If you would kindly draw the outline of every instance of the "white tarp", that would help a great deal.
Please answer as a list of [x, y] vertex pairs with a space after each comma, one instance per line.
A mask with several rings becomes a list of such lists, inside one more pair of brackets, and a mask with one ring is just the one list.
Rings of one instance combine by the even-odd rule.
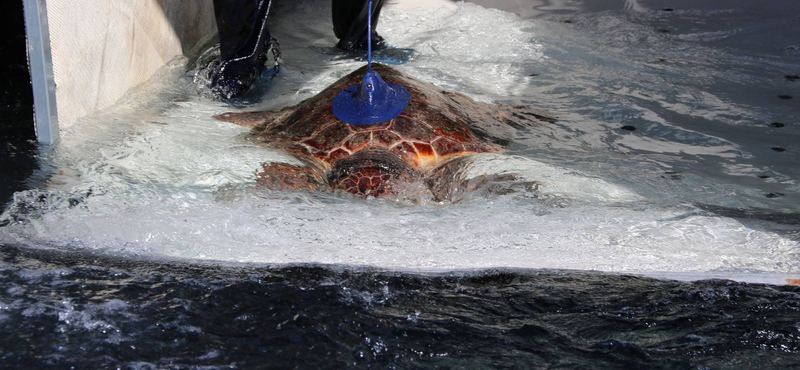
[[216, 31], [212, 0], [46, 0], [50, 35], [53, 71], [55, 80], [59, 127], [64, 128], [70, 126], [79, 118], [110, 106], [131, 88], [145, 82], [161, 67], [175, 56], [191, 54], [215, 35]]

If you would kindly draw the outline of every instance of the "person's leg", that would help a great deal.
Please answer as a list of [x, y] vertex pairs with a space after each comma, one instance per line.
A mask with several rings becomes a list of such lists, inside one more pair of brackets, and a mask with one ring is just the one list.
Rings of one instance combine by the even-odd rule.
[[214, 7], [220, 40], [220, 60], [212, 63], [209, 84], [212, 91], [215, 95], [223, 99], [228, 99], [244, 94], [258, 78], [264, 70], [271, 39], [266, 23], [272, 0], [214, 0]]
[[[367, 50], [367, 29], [368, 7], [368, 0], [332, 0], [332, 14], [334, 29], [334, 33], [339, 40], [337, 47], [346, 50]], [[380, 11], [384, 3], [384, 0], [373, 0], [372, 29], [372, 43], [373, 50], [380, 50], [386, 48], [386, 44], [376, 31]]]

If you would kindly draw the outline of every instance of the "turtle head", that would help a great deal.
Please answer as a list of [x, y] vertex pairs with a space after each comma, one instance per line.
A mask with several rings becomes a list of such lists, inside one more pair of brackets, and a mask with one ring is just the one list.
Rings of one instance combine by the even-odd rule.
[[393, 192], [392, 186], [398, 182], [409, 182], [417, 177], [417, 171], [395, 154], [383, 148], [370, 147], [335, 163], [328, 177], [329, 182], [333, 188], [344, 190], [357, 195], [378, 197]]

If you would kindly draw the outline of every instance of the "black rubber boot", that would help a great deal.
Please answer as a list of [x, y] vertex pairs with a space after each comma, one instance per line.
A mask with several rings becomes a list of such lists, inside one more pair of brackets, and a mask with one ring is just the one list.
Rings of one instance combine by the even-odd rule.
[[[346, 51], [357, 50], [367, 50], [367, 42], [368, 0], [332, 0], [332, 14], [334, 29], [334, 33], [339, 40], [337, 47]], [[383, 38], [377, 34], [376, 29], [381, 9], [385, 0], [373, 0], [372, 29], [372, 46], [373, 50], [380, 50], [385, 49], [387, 45]]]
[[230, 99], [241, 95], [248, 91], [264, 70], [270, 45], [271, 36], [266, 24], [267, 18], [271, 5], [272, 0], [214, 0], [214, 6], [220, 41], [220, 59], [212, 61], [209, 65], [209, 86], [214, 95], [222, 99]]

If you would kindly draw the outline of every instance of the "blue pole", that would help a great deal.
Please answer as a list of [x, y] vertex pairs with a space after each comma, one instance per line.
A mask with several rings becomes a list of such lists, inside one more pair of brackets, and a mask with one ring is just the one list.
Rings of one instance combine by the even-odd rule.
[[372, 0], [370, 0], [368, 6], [369, 7], [368, 12], [368, 73], [371, 73], [371, 63], [372, 57], [371, 59], [372, 54], [371, 47], [371, 37], [372, 31], [371, 33], [372, 5]]

